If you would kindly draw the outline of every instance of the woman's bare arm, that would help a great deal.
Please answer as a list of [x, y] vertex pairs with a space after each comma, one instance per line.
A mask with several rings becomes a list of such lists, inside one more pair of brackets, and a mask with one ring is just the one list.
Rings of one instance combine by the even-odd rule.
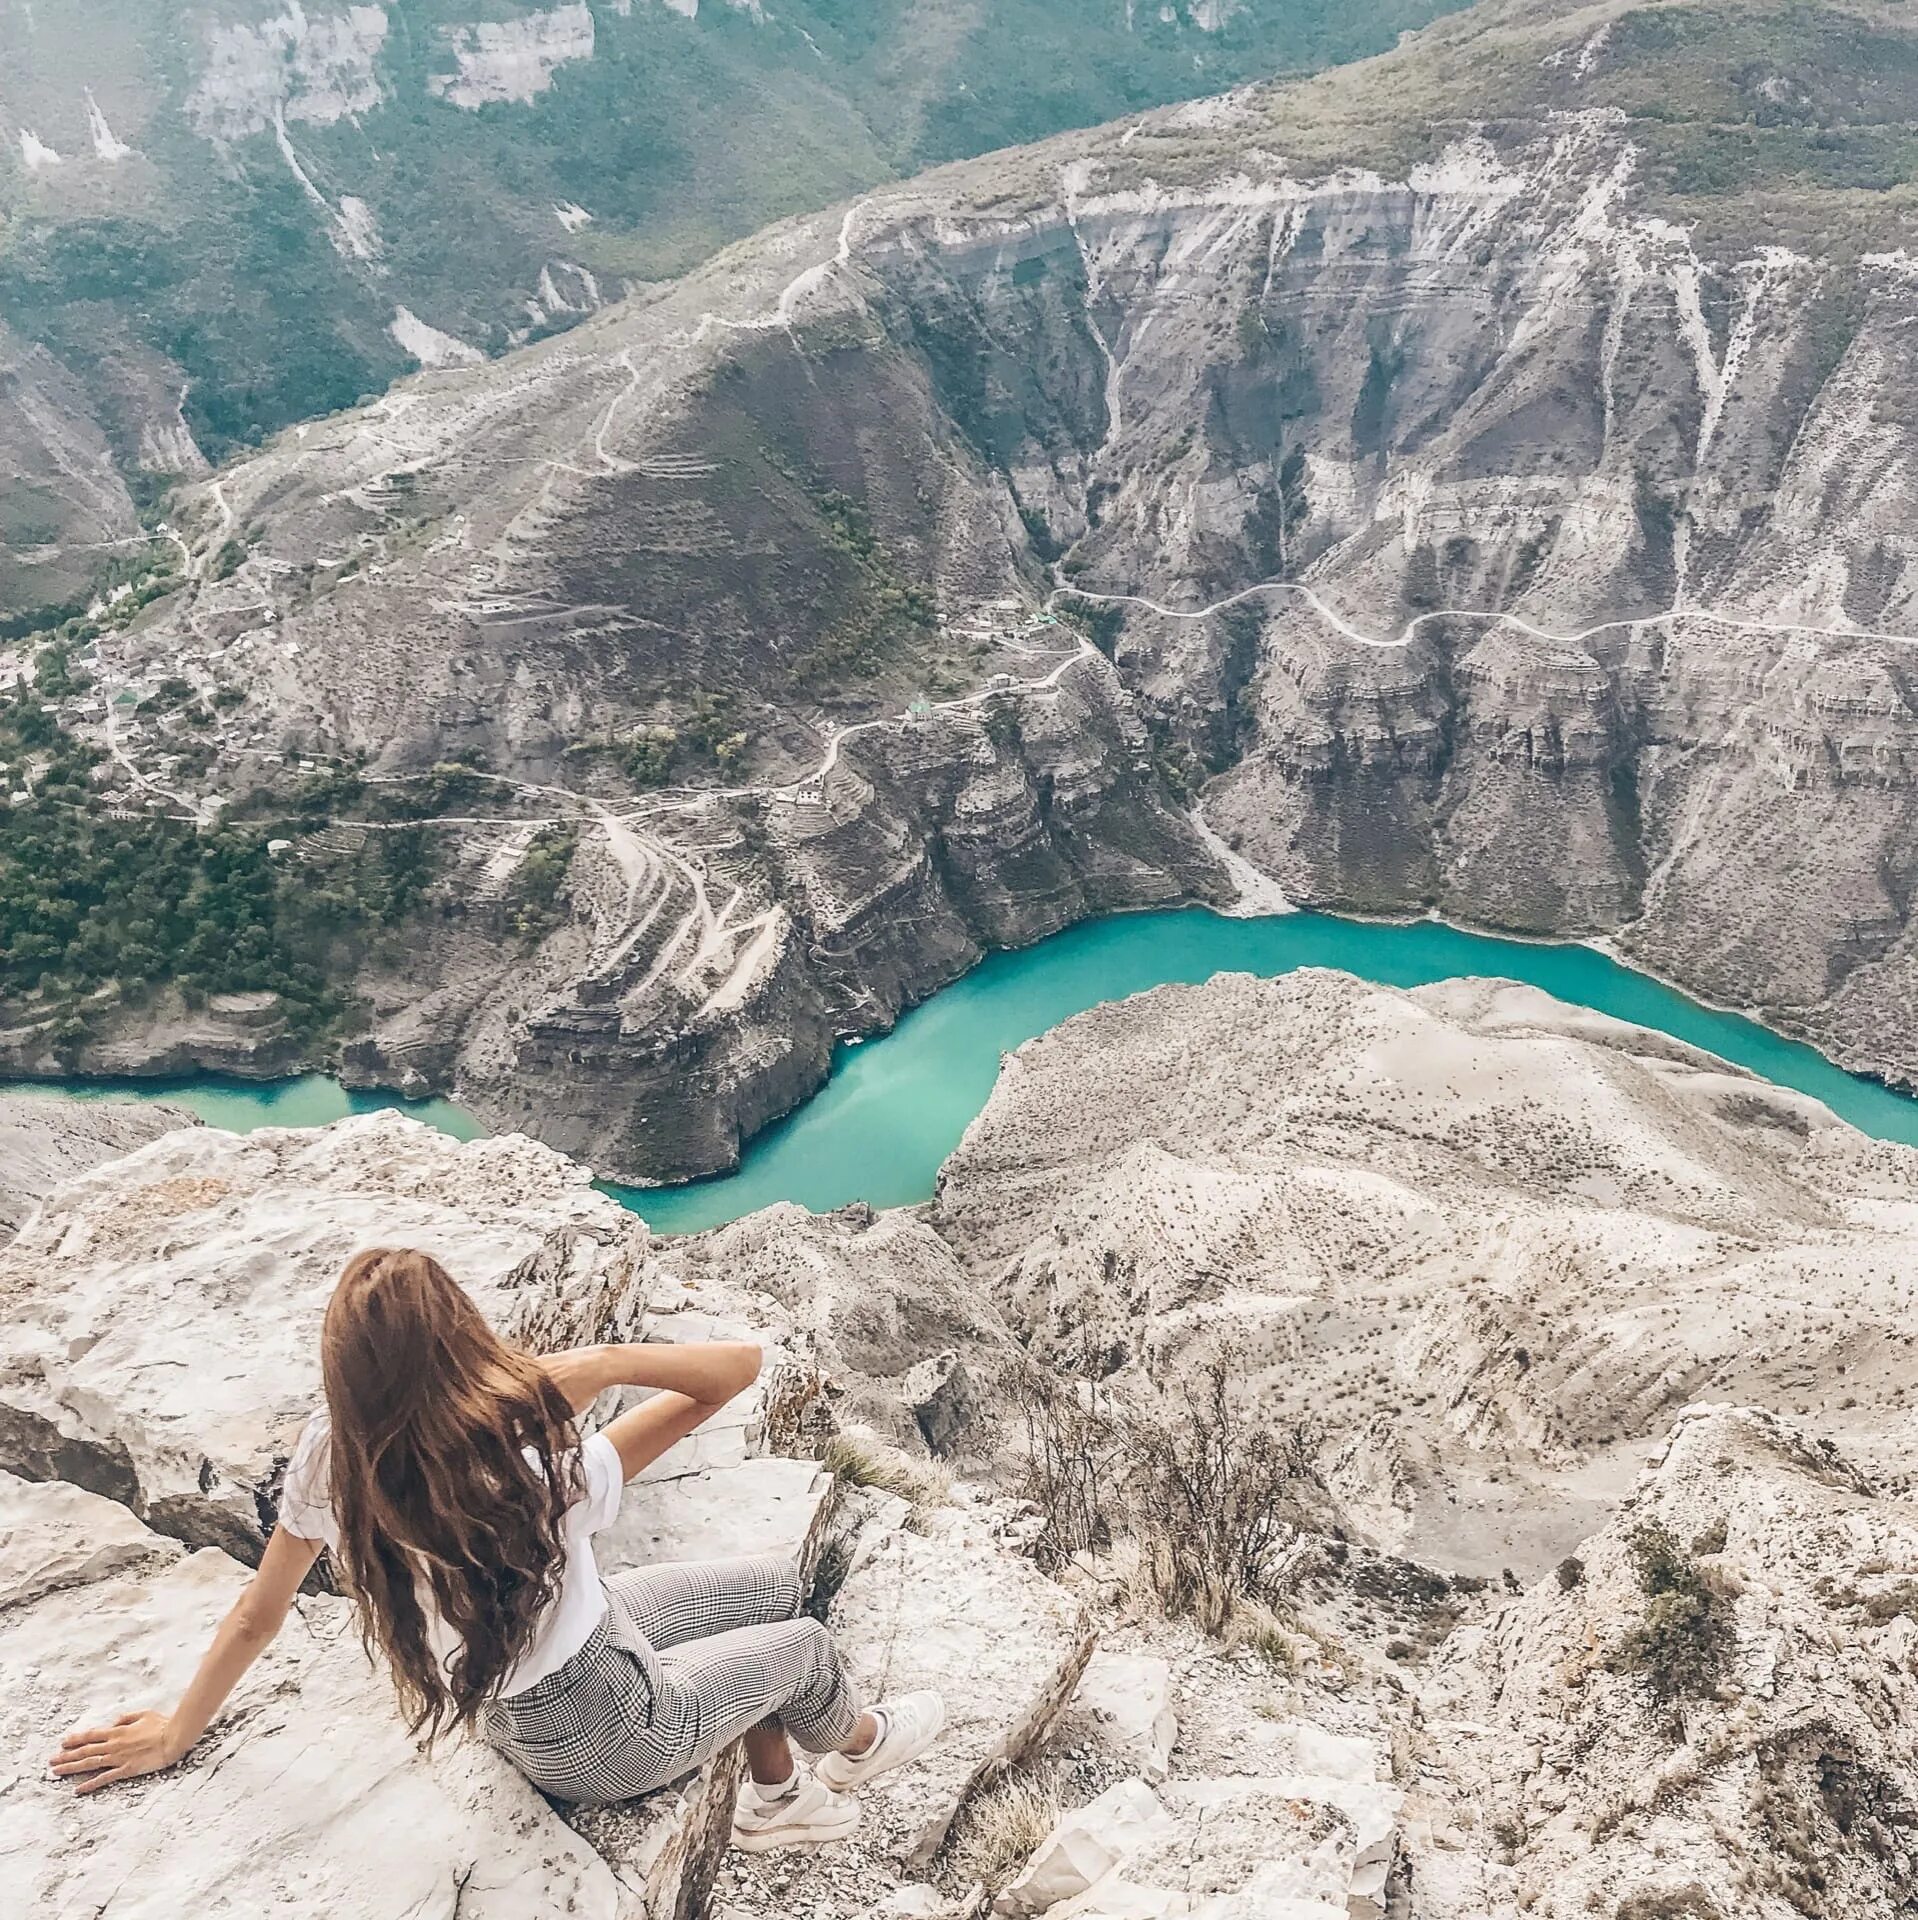
[[585, 1411], [602, 1392], [619, 1385], [673, 1391], [715, 1409], [738, 1395], [757, 1378], [763, 1360], [757, 1344], [741, 1342], [704, 1342], [687, 1344], [633, 1343], [586, 1347], [544, 1357], [540, 1362], [577, 1414]]
[[183, 1757], [209, 1725], [241, 1677], [278, 1632], [305, 1577], [320, 1552], [320, 1545], [275, 1528], [256, 1573], [226, 1616], [181, 1699], [169, 1715], [149, 1710], [122, 1714], [108, 1727], [76, 1731], [67, 1736], [50, 1764], [55, 1775], [72, 1778], [78, 1792], [87, 1794], [112, 1783], [167, 1768]]
[[710, 1342], [689, 1344], [641, 1343], [581, 1349], [547, 1358], [543, 1363], [576, 1411], [582, 1411], [607, 1387], [626, 1385], [657, 1389], [652, 1398], [612, 1420], [604, 1430], [620, 1457], [623, 1476], [630, 1480], [756, 1380], [762, 1363], [762, 1349], [750, 1342]]

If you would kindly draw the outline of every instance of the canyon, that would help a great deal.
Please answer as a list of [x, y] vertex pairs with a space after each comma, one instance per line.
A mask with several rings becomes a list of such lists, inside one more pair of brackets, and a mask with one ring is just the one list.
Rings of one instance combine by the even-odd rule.
[[[835, 1037], [879, 1029], [980, 956], [1103, 911], [1278, 892], [1298, 902], [1537, 934], [1601, 936], [1675, 984], [1810, 1038], [1844, 1064], [1900, 1082], [1912, 1077], [1910, 544], [1904, 393], [1912, 276], [1892, 204], [1827, 248], [1785, 220], [1753, 251], [1748, 206], [1782, 187], [1687, 201], [1674, 181], [1670, 126], [1639, 110], [1677, 22], [1724, 24], [1706, 7], [1495, 6], [1439, 23], [1379, 60], [969, 162], [778, 227], [500, 362], [423, 374], [361, 410], [297, 429], [181, 500], [176, 588], [93, 643], [91, 709], [63, 702], [65, 723], [109, 755], [124, 805], [262, 823], [299, 861], [421, 822], [439, 874], [398, 959], [357, 964], [358, 1025], [331, 1052], [359, 1081], [454, 1092], [491, 1127], [524, 1127], [619, 1179], [679, 1178], [731, 1164], [741, 1140], [820, 1083]], [[165, 1001], [97, 1009], [56, 1057], [54, 1012], [12, 1006], [3, 1057], [15, 1071], [131, 1071], [162, 1058], [257, 1071], [317, 1056], [262, 1013], [191, 1012]], [[1902, 86], [1908, 48], [1874, 13], [1792, 15], [1818, 122], [1870, 43]], [[515, 876], [542, 846], [567, 863], [553, 926], [514, 939]], [[286, 810], [303, 774], [344, 781], [330, 816]], [[183, 715], [134, 704], [167, 674], [201, 704]], [[1497, 120], [1420, 120], [1435, 93]]]
[[[1153, 986], [1006, 1047], [991, 1092], [917, 1205], [767, 1206], [697, 1232], [655, 1231], [644, 1186], [720, 1170], [866, 1038], [994, 955], [1110, 914], [1303, 907], [1584, 942], [1896, 1086], [1918, 1085], [1918, 548], [1912, 418], [1918, 30], [1880, 0], [1507, 0], [1375, 10], [1367, 60], [1180, 99], [1258, 65], [1278, 10], [1243, 0], [1060, 13], [1154, 55], [1132, 94], [993, 74], [1024, 7], [968, 0], [913, 98], [884, 99], [935, 8], [860, 53], [840, 8], [610, 1], [459, 14], [237, 6], [195, 25], [158, 108], [105, 75], [154, 69], [138, 30], [100, 14], [98, 83], [49, 95], [50, 52], [0, 113], [0, 799], [0, 1072], [42, 1079], [302, 1072], [464, 1103], [484, 1137], [458, 1140], [392, 1110], [237, 1135], [155, 1104], [0, 1101], [0, 1725], [0, 1874], [45, 1910], [526, 1920], [1867, 1920], [1918, 1908], [1918, 1439], [1911, 1370], [1918, 1152], [1683, 1039], [1493, 977], [1393, 988], [1325, 966]], [[428, 1248], [519, 1345], [753, 1338], [762, 1379], [629, 1487], [604, 1566], [770, 1551], [793, 1557], [863, 1688], [941, 1692], [947, 1737], [868, 1794], [851, 1841], [806, 1857], [727, 1853], [738, 1753], [614, 1809], [548, 1802], [479, 1742], [410, 1742], [329, 1569], [183, 1765], [85, 1800], [33, 1764], [68, 1725], [167, 1700], [266, 1546], [340, 1266], [370, 1244]], [[218, 388], [126, 220], [208, 151], [222, 168], [181, 254], [227, 223], [307, 264], [320, 406], [251, 379], [263, 309], [235, 313]], [[667, 177], [593, 143], [640, 47], [709, 59], [707, 113], [780, 55], [719, 211], [602, 203], [593, 183]], [[421, 133], [473, 198], [457, 247], [413, 245], [389, 178]], [[1312, 58], [1358, 50], [1299, 7]], [[976, 85], [980, 142], [938, 132]]]

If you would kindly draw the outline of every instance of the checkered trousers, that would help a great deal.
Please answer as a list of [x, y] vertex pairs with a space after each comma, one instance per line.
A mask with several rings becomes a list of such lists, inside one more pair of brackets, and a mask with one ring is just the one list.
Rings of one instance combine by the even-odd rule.
[[834, 1750], [850, 1739], [862, 1708], [824, 1625], [798, 1615], [802, 1592], [798, 1567], [789, 1557], [767, 1556], [708, 1563], [676, 1563], [628, 1571], [605, 1580], [609, 1611], [583, 1647], [552, 1674], [486, 1709], [485, 1734], [536, 1786], [564, 1801], [598, 1806], [648, 1792], [693, 1768], [758, 1722], [775, 1716], [800, 1746], [815, 1753]]

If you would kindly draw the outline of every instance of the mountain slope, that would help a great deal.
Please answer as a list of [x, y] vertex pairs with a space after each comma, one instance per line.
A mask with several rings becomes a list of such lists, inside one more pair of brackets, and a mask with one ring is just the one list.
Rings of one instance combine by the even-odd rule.
[[[551, 4], [305, 5], [256, 0], [141, 10], [87, 0], [0, 5], [0, 313], [87, 391], [87, 427], [105, 437], [134, 496], [298, 420], [350, 405], [415, 365], [458, 361], [570, 323], [634, 284], [666, 278], [757, 226], [922, 166], [1273, 72], [1368, 53], [1448, 0], [1392, 0], [1357, 19], [1325, 0], [1240, 0], [1137, 9], [1127, 0], [977, 0], [913, 7], [803, 0], [770, 11], [749, 0], [564, 0]], [[72, 602], [91, 577], [77, 555], [52, 553], [0, 583], [0, 617]], [[49, 519], [35, 462], [0, 444], [0, 513], [26, 536]], [[73, 549], [99, 536], [78, 509], [30, 546]], [[139, 503], [116, 485], [121, 520]]]
[[[1757, 100], [1789, 65], [1826, 153], [1857, 153], [1916, 122], [1910, 29], [1880, 10], [1688, 4], [1492, 5], [1364, 66], [968, 162], [780, 227], [498, 363], [421, 375], [370, 407], [296, 431], [187, 497], [171, 591], [96, 642], [98, 686], [55, 703], [122, 803], [227, 817], [290, 843], [287, 861], [367, 900], [358, 927], [426, 905], [403, 947], [340, 957], [363, 1004], [344, 1059], [362, 1076], [459, 1088], [492, 1123], [525, 1125], [613, 1171], [664, 1176], [712, 1167], [822, 1075], [834, 1033], [869, 1031], [979, 957], [1099, 910], [1231, 894], [1234, 854], [1302, 900], [1548, 933], [1608, 934], [1659, 971], [1898, 1077], [1918, 1073], [1913, 770], [1918, 745], [1908, 195], [1753, 163], [1743, 184], [1679, 193], [1669, 155], [1729, 138], [1731, 93], [1688, 85], [1684, 48], [1767, 44], [1780, 64], [1735, 82]], [[329, 1043], [236, 1030], [224, 1052], [206, 1017], [89, 1001], [48, 961], [5, 977], [15, 1063], [124, 1069], [180, 1055], [265, 1066]], [[222, 932], [188, 989], [306, 986]], [[1751, 252], [1741, 222], [1775, 202], [1817, 240]], [[403, 887], [366, 867], [404, 824], [424, 849]]]

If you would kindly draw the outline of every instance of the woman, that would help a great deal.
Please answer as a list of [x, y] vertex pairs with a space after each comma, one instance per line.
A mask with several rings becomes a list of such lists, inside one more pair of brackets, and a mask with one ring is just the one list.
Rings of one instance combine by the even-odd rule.
[[[782, 1556], [637, 1569], [600, 1581], [591, 1539], [613, 1521], [623, 1485], [755, 1380], [761, 1351], [750, 1344], [602, 1346], [535, 1360], [502, 1344], [465, 1291], [426, 1253], [380, 1248], [349, 1263], [328, 1306], [321, 1342], [325, 1407], [309, 1420], [287, 1472], [277, 1524], [256, 1572], [172, 1713], [140, 1712], [67, 1737], [51, 1765], [83, 1793], [173, 1765], [189, 1750], [280, 1625], [323, 1545], [358, 1604], [364, 1640], [389, 1662], [408, 1729], [430, 1741], [450, 1729], [478, 1729], [538, 1786], [562, 1801], [599, 1805], [653, 1790], [743, 1735], [751, 1777], [735, 1811], [734, 1842], [753, 1852], [843, 1838], [859, 1818], [848, 1791], [919, 1754], [939, 1732], [944, 1709], [930, 1693], [864, 1710], [824, 1625], [802, 1616], [798, 1567]], [[659, 1390], [582, 1444], [574, 1418], [615, 1385]], [[787, 1736], [820, 1760], [803, 1780]]]

